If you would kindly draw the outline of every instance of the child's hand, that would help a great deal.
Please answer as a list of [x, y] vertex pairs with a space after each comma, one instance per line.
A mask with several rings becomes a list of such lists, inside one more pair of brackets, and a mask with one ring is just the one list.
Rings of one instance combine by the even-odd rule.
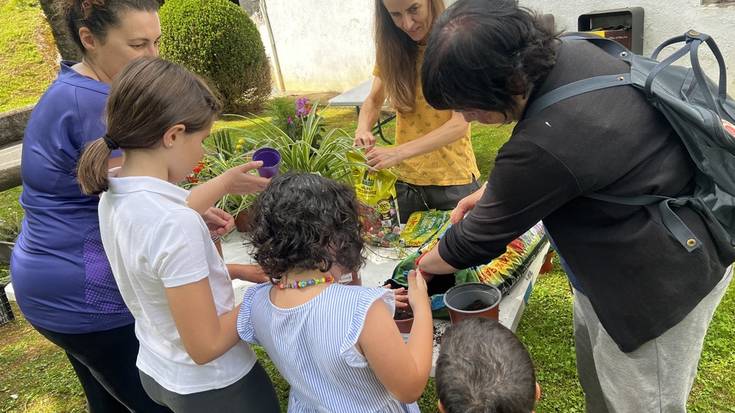
[[253, 264], [226, 264], [231, 278], [235, 278], [256, 283], [262, 283], [269, 282], [270, 278], [265, 273], [259, 265]]
[[247, 194], [259, 192], [265, 189], [270, 182], [270, 179], [251, 174], [249, 172], [262, 166], [262, 161], [253, 161], [231, 168], [223, 173], [226, 177], [227, 193], [234, 194]]
[[411, 270], [408, 274], [408, 282], [409, 286], [408, 291], [408, 297], [409, 303], [415, 314], [417, 309], [422, 306], [428, 306], [429, 301], [426, 281], [420, 271]]
[[396, 309], [405, 309], [409, 307], [409, 299], [407, 291], [405, 288], [401, 287], [402, 288], [392, 289], [394, 293], [395, 299], [395, 305]]
[[210, 207], [202, 216], [209, 230], [220, 236], [226, 234], [235, 227], [234, 218], [228, 213], [220, 208]]

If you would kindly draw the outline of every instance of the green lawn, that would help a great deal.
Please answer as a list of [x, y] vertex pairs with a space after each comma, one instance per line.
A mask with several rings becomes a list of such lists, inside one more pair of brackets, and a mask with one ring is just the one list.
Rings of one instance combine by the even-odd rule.
[[[44, 339], [29, 326], [14, 305], [17, 321], [0, 327], [0, 412], [83, 412], [85, 408], [81, 388], [63, 352]], [[553, 272], [539, 279], [518, 330], [518, 335], [528, 348], [535, 363], [544, 394], [536, 412], [583, 412], [583, 396], [576, 377], [571, 314], [571, 298], [564, 274], [557, 265]], [[55, 51], [50, 45], [51, 35], [36, 0], [0, 0], [0, 112], [34, 103], [56, 74]], [[689, 410], [693, 412], [735, 412], [735, 353], [731, 350], [735, 339], [735, 287], [731, 286], [716, 314], [706, 339], [698, 376], [690, 397]], [[473, 125], [473, 143], [483, 180], [491, 168], [498, 150], [506, 140], [510, 131], [510, 126], [494, 127]], [[355, 129], [356, 118], [352, 109], [330, 108], [324, 112], [328, 126], [339, 126], [350, 132]], [[17, 201], [21, 188], [0, 192], [0, 219], [9, 219], [22, 212]], [[274, 381], [285, 410], [288, 387], [263, 352], [256, 348], [260, 358]], [[419, 403], [424, 412], [436, 412], [436, 395], [432, 379]], [[7, 273], [7, 266], [0, 265], [0, 284]], [[386, 127], [386, 135], [393, 136], [394, 122]]]
[[[543, 389], [543, 397], [536, 412], [583, 412], [583, 396], [576, 377], [571, 314], [571, 298], [564, 274], [557, 265], [552, 273], [541, 278], [537, 284], [518, 330], [519, 337], [527, 345], [537, 367], [538, 379]], [[83, 394], [70, 366], [61, 352], [35, 332], [20, 316], [18, 321], [0, 328], [0, 411], [37, 412], [81, 412], [84, 408]], [[689, 408], [693, 412], [734, 411], [729, 406], [735, 405], [735, 354], [730, 348], [735, 339], [735, 293], [732, 287], [717, 312], [706, 341], [698, 378], [691, 396]], [[498, 150], [508, 137], [509, 127], [496, 127], [473, 125], [473, 143], [482, 174], [486, 177]], [[354, 130], [355, 120], [354, 112], [348, 109], [330, 108], [324, 112], [328, 125], [340, 126], [349, 131]], [[21, 191], [17, 188], [0, 194], [0, 220], [20, 211], [17, 199]], [[258, 355], [273, 379], [285, 409], [288, 386], [262, 351], [258, 350]], [[434, 384], [432, 379], [419, 403], [423, 411], [434, 412], [436, 403]], [[8, 271], [6, 267], [0, 267], [0, 276]], [[392, 126], [388, 126], [387, 133], [392, 136]]]
[[57, 69], [56, 62], [57, 54], [49, 26], [46, 23], [44, 15], [37, 1], [33, 0], [0, 0], [0, 63], [0, 112], [2, 112], [35, 103], [40, 95], [55, 77]]

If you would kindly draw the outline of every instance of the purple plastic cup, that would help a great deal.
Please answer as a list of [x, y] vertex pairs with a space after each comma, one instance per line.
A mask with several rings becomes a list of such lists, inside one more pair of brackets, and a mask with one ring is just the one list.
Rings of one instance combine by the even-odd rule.
[[257, 150], [253, 155], [252, 160], [255, 161], [263, 161], [263, 167], [258, 168], [258, 172], [261, 177], [270, 178], [278, 175], [281, 158], [280, 154], [276, 149], [265, 147]]

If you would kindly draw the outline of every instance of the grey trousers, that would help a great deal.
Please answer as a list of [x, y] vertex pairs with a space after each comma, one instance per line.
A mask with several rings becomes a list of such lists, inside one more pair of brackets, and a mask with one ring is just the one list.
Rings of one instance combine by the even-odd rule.
[[204, 412], [223, 413], [243, 413], [247, 412], [260, 413], [280, 413], [280, 408], [277, 396], [269, 377], [259, 362], [256, 362], [250, 372], [240, 380], [224, 388], [184, 395], [172, 392], [162, 387], [152, 378], [139, 370], [142, 385], [146, 392], [155, 402], [168, 407], [176, 413], [200, 413]]
[[460, 200], [478, 190], [480, 186], [477, 181], [473, 179], [471, 183], [463, 185], [437, 186], [435, 185], [423, 186], [415, 185], [400, 181], [396, 182], [396, 188], [400, 222], [405, 225], [411, 213], [417, 211], [424, 211], [432, 209], [443, 210], [449, 210], [454, 209]]
[[574, 326], [578, 376], [585, 394], [586, 412], [591, 413], [636, 413], [640, 412], [685, 413], [688, 396], [695, 378], [705, 335], [711, 319], [731, 280], [733, 270], [732, 266], [727, 269], [723, 278], [714, 288], [683, 320], [660, 336], [643, 344], [640, 348], [630, 353], [623, 353], [603, 328], [588, 298], [578, 291], [574, 290]]

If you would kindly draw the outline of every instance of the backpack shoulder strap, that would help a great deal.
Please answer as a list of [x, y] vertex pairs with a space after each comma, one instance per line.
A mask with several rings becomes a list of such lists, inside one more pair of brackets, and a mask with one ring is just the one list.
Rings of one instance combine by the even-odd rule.
[[[630, 72], [620, 74], [596, 76], [589, 78], [579, 80], [566, 85], [561, 86], [546, 93], [538, 98], [527, 107], [524, 113], [524, 117], [530, 117], [540, 112], [544, 109], [560, 101], [582, 94], [606, 88], [632, 84]], [[586, 41], [593, 44], [612, 56], [630, 63], [632, 53], [619, 43], [593, 34], [579, 32], [581, 33], [568, 33], [561, 36], [562, 42]]]
[[607, 88], [631, 84], [631, 78], [630, 73], [624, 73], [612, 75], [604, 75], [583, 79], [561, 86], [546, 93], [532, 102], [525, 110], [524, 117], [530, 117], [540, 112], [544, 109], [560, 101], [579, 95], [590, 92]]
[[565, 42], [584, 40], [593, 44], [612, 56], [628, 61], [630, 57], [633, 53], [620, 43], [594, 34], [582, 32], [568, 32], [561, 35], [559, 39]]
[[644, 195], [625, 197], [614, 196], [598, 193], [586, 194], [587, 198], [595, 199], [600, 201], [629, 206], [643, 206], [657, 204], [662, 218], [663, 224], [675, 239], [689, 252], [690, 252], [700, 247], [701, 243], [699, 239], [687, 226], [671, 207], [674, 206], [682, 206], [689, 202], [689, 198], [674, 198], [657, 195]]

